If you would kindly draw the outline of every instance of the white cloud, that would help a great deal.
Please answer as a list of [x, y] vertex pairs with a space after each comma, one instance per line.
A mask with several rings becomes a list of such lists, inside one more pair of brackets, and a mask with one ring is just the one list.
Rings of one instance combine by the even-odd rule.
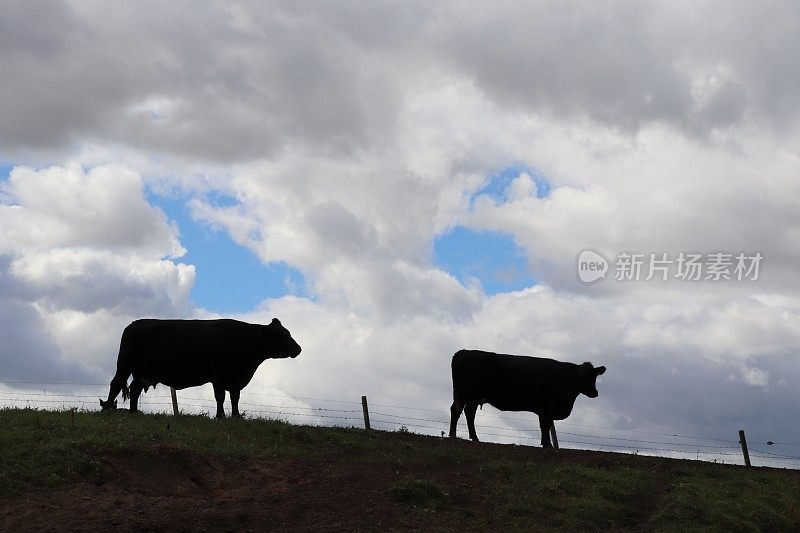
[[[734, 396], [742, 393], [727, 376], [742, 376], [746, 383], [764, 385], [764, 376], [791, 373], [791, 354], [800, 350], [797, 286], [789, 281], [795, 269], [797, 246], [787, 246], [786, 235], [796, 230], [798, 222], [788, 207], [796, 192], [797, 159], [785, 153], [784, 140], [768, 139], [746, 126], [736, 133], [738, 146], [701, 143], [664, 126], [644, 129], [635, 141], [584, 121], [565, 125], [535, 116], [512, 117], [467, 87], [457, 85], [429, 93], [430, 99], [441, 97], [447, 112], [430, 121], [425, 106], [403, 109], [396, 149], [408, 155], [403, 168], [379, 149], [354, 159], [302, 153], [239, 168], [224, 190], [242, 199], [239, 207], [218, 209], [206, 204], [201, 216], [222, 225], [266, 260], [285, 260], [304, 269], [317, 300], [267, 301], [267, 310], [247, 317], [257, 321], [280, 315], [306, 349], [294, 364], [270, 363], [258, 383], [301, 395], [313, 389], [318, 396], [348, 399], [377, 390], [384, 402], [433, 407], [450, 405], [449, 358], [461, 346], [549, 356], [578, 362], [589, 360], [609, 366], [598, 401], [581, 403], [575, 421], [666, 430], [677, 427], [721, 435], [726, 429], [721, 421], [752, 415]], [[768, 258], [769, 273], [753, 284], [648, 284], [583, 286], [576, 280], [574, 260], [586, 246], [612, 251], [759, 250]], [[457, 223], [511, 233], [529, 257], [535, 276], [545, 287], [488, 297], [430, 266], [433, 235]], [[551, 180], [550, 195], [538, 199], [532, 179], [524, 175], [511, 182], [504, 202], [485, 195], [469, 201], [506, 149]], [[484, 128], [461, 127], [472, 118], [471, 109], [487, 110]], [[790, 406], [796, 396], [790, 389], [775, 390], [771, 401]], [[336, 214], [317, 226], [308, 222], [320, 205]], [[479, 153], [466, 167], [460, 155]], [[751, 418], [754, 428], [776, 422]], [[707, 422], [712, 416], [721, 422], [719, 428]], [[422, 142], [411, 133], [425, 131]]]
[[[0, 377], [34, 381], [60, 378], [80, 381], [81, 377], [111, 368], [119, 333], [132, 318], [143, 316], [184, 315], [191, 311], [189, 293], [194, 281], [194, 266], [175, 263], [168, 259], [183, 254], [176, 227], [168, 222], [164, 214], [150, 205], [145, 197], [141, 177], [132, 170], [112, 165], [95, 167], [86, 172], [75, 163], [45, 169], [15, 168], [3, 186], [5, 199], [0, 208], [0, 302], [6, 309], [18, 309], [19, 317], [29, 317], [24, 320], [7, 315], [0, 323], [2, 334], [14, 338], [42, 338], [27, 351], [12, 343], [0, 349], [5, 357], [16, 359]], [[55, 361], [52, 372], [40, 370], [46, 361]], [[51, 343], [47, 351], [34, 348], [46, 340]], [[113, 343], [108, 332], [115, 332]]]
[[134, 315], [145, 315], [162, 312], [167, 309], [180, 309], [188, 307], [188, 294], [194, 280], [194, 267], [130, 253], [111, 253], [106, 250], [96, 250], [80, 248], [62, 248], [34, 254], [25, 254], [11, 261], [8, 272], [14, 283], [18, 284], [16, 294], [44, 304], [55, 309], [71, 309], [91, 312], [100, 309], [119, 309]]
[[573, 128], [577, 142], [572, 142], [555, 128], [550, 140], [530, 152], [529, 160], [539, 168], [559, 168], [551, 194], [545, 198], [537, 198], [532, 190], [528, 195], [511, 194], [507, 201], [500, 202], [488, 196], [479, 197], [468, 220], [469, 226], [510, 232], [528, 253], [541, 279], [556, 286], [584, 291], [573, 274], [575, 257], [584, 248], [595, 248], [611, 256], [623, 251], [658, 252], [702, 251], [761, 252], [765, 257], [765, 276], [760, 278], [757, 291], [795, 291], [799, 286], [790, 283], [800, 250], [791, 240], [800, 223], [791, 206], [800, 199], [800, 184], [794, 177], [800, 170], [800, 159], [787, 153], [783, 143], [767, 142], [748, 129], [739, 134], [739, 149], [703, 144], [678, 135], [675, 131], [656, 128], [642, 131], [636, 144], [612, 157], [581, 149], [581, 138], [590, 135], [591, 128]]
[[[513, 293], [501, 294], [483, 299], [470, 320], [460, 321], [425, 314], [377, 323], [374, 316], [291, 297], [265, 302], [263, 308], [242, 318], [263, 323], [278, 315], [305, 350], [296, 360], [266, 362], [254, 381], [255, 390], [280, 389], [291, 395], [356, 401], [364, 393], [375, 403], [418, 406], [442, 411], [428, 416], [446, 420], [451, 397], [450, 358], [457, 349], [467, 347], [511, 353], [535, 354], [579, 363], [587, 360], [609, 367], [599, 386], [600, 398], [579, 400], [571, 422], [604, 426], [615, 425], [660, 431], [684, 430], [728, 439], [732, 420], [759, 431], [777, 431], [776, 422], [797, 413], [797, 391], [789, 387], [768, 389], [769, 376], [780, 375], [792, 380], [799, 376], [793, 355], [800, 347], [797, 315], [774, 317], [758, 301], [729, 302], [724, 299], [676, 300], [655, 304], [648, 299], [602, 299], [566, 294], [539, 287]], [[754, 405], [781, 404], [779, 412], [754, 413]], [[741, 383], [755, 388], [742, 391]], [[756, 404], [746, 405], [748, 395]]]
[[98, 247], [123, 251], [127, 248], [150, 251], [172, 257], [179, 257], [185, 253], [178, 240], [176, 228], [169, 225], [164, 214], [150, 205], [143, 194], [142, 180], [136, 172], [123, 167], [112, 165], [97, 166], [86, 172], [76, 162], [62, 166], [55, 166], [39, 170], [23, 167], [14, 168], [2, 188], [7, 200], [6, 205], [0, 205], [0, 254], [21, 250], [46, 250], [58, 247]]
[[731, 381], [736, 382], [741, 381], [748, 385], [766, 388], [769, 384], [769, 372], [763, 370], [758, 368], [744, 367], [739, 369], [739, 374], [730, 376]]

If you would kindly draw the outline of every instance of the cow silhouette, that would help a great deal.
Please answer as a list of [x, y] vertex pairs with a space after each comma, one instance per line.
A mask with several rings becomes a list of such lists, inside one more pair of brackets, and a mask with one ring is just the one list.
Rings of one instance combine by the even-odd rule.
[[542, 438], [540, 443], [544, 447], [552, 447], [549, 432], [554, 420], [563, 420], [569, 416], [578, 395], [583, 394], [591, 398], [597, 397], [596, 378], [605, 372], [606, 368], [602, 366], [595, 368], [589, 361], [580, 365], [543, 358], [503, 354], [474, 350], [460, 350], [452, 357], [453, 401], [451, 408], [450, 437], [455, 438], [457, 423], [463, 409], [466, 417], [470, 439], [478, 441], [474, 423], [477, 406], [487, 403], [503, 411], [528, 411], [538, 414]]
[[[239, 417], [238, 403], [241, 390], [249, 383], [260, 364], [267, 358], [293, 358], [300, 354], [302, 348], [275, 317], [268, 325], [252, 324], [230, 319], [208, 320], [166, 320], [144, 319], [134, 321], [124, 329], [121, 340], [116, 373], [111, 382], [108, 399], [100, 402], [102, 409], [115, 409], [117, 405], [116, 397], [121, 392], [125, 401], [130, 395], [130, 412], [137, 412], [140, 393], [159, 383], [178, 389], [212, 383], [217, 404], [216, 418], [225, 418], [224, 408], [225, 392], [230, 392], [232, 416]], [[133, 378], [128, 388], [127, 380], [132, 374]]]

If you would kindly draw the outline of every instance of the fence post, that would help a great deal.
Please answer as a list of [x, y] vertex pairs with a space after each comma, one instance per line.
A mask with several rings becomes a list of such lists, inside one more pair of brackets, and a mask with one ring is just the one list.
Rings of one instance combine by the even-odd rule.
[[558, 440], [554, 422], [552, 422], [550, 429], [551, 442], [554, 448], [557, 449], [559, 448]]
[[363, 395], [361, 399], [362, 401], [362, 407], [364, 419], [364, 425], [366, 430], [370, 429], [369, 413], [368, 408], [367, 397]]
[[744, 430], [739, 430], [739, 437], [745, 464], [746, 467], [751, 467], [751, 464], [748, 451]]
[[171, 396], [173, 411], [174, 416], [178, 416], [179, 414], [176, 391], [173, 387], [170, 387]]

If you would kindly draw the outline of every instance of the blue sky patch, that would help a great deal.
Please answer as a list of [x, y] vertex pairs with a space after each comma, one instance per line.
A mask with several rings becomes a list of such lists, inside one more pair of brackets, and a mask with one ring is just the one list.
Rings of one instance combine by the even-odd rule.
[[527, 265], [527, 261], [524, 254], [515, 243], [512, 236], [504, 233], [484, 231], [474, 231], [462, 226], [458, 226], [447, 232], [438, 236], [434, 243], [434, 261], [436, 266], [448, 272], [467, 285], [470, 279], [478, 279], [482, 285], [487, 295], [520, 290], [536, 284]]
[[14, 167], [14, 165], [6, 161], [0, 160], [0, 180], [4, 180], [9, 178], [10, 174]]
[[14, 165], [0, 159], [0, 205], [8, 204], [9, 203], [13, 203], [6, 193], [2, 189], [8, 182], [10, 174], [14, 167]]
[[551, 189], [551, 185], [549, 181], [534, 170], [524, 165], [512, 165], [487, 178], [487, 183], [474, 194], [473, 198], [480, 195], [487, 195], [502, 203], [507, 200], [507, 189], [511, 182], [521, 174], [526, 173], [531, 176], [537, 188], [536, 198], [545, 198], [549, 196]]
[[233, 207], [239, 204], [239, 202], [234, 196], [220, 192], [216, 192], [212, 191], [212, 192], [206, 195], [205, 199], [208, 204], [216, 208], [224, 208]]
[[[261, 301], [268, 298], [275, 298], [290, 294], [303, 294], [307, 282], [301, 272], [283, 263], [263, 264], [254, 253], [231, 240], [227, 233], [194, 220], [187, 205], [189, 197], [169, 198], [147, 195], [151, 204], [162, 209], [171, 221], [177, 223], [180, 233], [180, 241], [188, 253], [178, 260], [196, 267], [196, 277], [191, 296], [194, 303], [209, 310], [221, 313], [234, 313], [252, 310]], [[223, 194], [211, 199], [212, 205], [223, 206], [235, 205], [235, 199]]]

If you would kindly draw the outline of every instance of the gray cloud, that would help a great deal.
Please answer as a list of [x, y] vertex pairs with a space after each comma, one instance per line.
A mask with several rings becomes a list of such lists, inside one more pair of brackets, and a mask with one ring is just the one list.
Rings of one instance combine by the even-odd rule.
[[473, 77], [497, 102], [509, 102], [524, 110], [560, 116], [587, 117], [611, 127], [633, 132], [650, 123], [664, 122], [704, 136], [739, 123], [750, 113], [759, 121], [778, 128], [795, 126], [797, 114], [789, 100], [800, 84], [797, 74], [800, 58], [797, 28], [800, 22], [796, 8], [789, 2], [706, 2], [687, 7], [653, 2], [632, 3], [611, 1], [578, 6], [553, 2], [492, 4], [463, 10], [459, 5], [445, 11], [441, 46], [459, 69]]
[[307, 215], [307, 221], [318, 238], [320, 247], [329, 247], [336, 254], [357, 254], [370, 246], [370, 241], [374, 240], [374, 232], [370, 232], [370, 228], [365, 228], [351, 212], [337, 202], [325, 202], [314, 207]]
[[[106, 139], [144, 150], [154, 150], [206, 160], [229, 161], [275, 155], [288, 141], [301, 140], [324, 151], [351, 151], [381, 135], [391, 120], [392, 103], [399, 97], [381, 62], [373, 60], [366, 46], [376, 38], [339, 13], [339, 28], [328, 26], [320, 15], [287, 4], [251, 11], [237, 4], [201, 6], [185, 3], [129, 6], [99, 2], [73, 4], [53, 9], [46, 2], [18, 7], [6, 13], [6, 25], [24, 29], [43, 19], [56, 31], [30, 34], [14, 39], [19, 30], [5, 37], [10, 43], [0, 55], [0, 64], [9, 75], [0, 100], [0, 150], [71, 148], [85, 139]], [[377, 20], [394, 25], [391, 14], [374, 9]], [[358, 30], [351, 38], [340, 31]]]
[[[609, 412], [624, 414], [631, 413], [630, 398], [636, 398], [636, 418], [639, 428], [656, 430], [684, 428], [694, 431], [699, 435], [735, 441], [738, 429], [746, 429], [751, 445], [764, 447], [765, 441], [794, 440], [799, 436], [795, 426], [788, 422], [800, 415], [800, 394], [794, 385], [800, 377], [795, 354], [777, 352], [759, 359], [753, 368], [730, 362], [711, 363], [702, 358], [690, 358], [685, 354], [664, 352], [643, 357], [624, 357], [602, 381], [607, 394], [601, 401]], [[769, 383], [768, 387], [747, 381], [748, 369], [756, 368]]]
[[411, 3], [375, 6], [358, 3], [300, 9], [290, 3], [198, 5], [180, 2], [154, 5], [99, 2], [64, 3], [12, 1], [4, 12], [0, 66], [6, 74], [0, 100], [0, 150], [7, 153], [67, 152], [86, 141], [100, 141], [197, 160], [224, 162], [273, 157], [297, 142], [314, 151], [346, 155], [391, 139], [396, 132], [399, 107], [424, 80], [469, 77], [497, 103], [519, 112], [588, 119], [631, 132], [652, 123], [666, 123], [703, 135], [733, 127], [748, 117], [781, 129], [794, 126], [797, 115], [793, 101], [798, 85], [798, 13], [787, 3], [707, 3], [691, 10], [654, 3], [602, 3], [579, 7], [556, 3], [450, 4], [434, 5]]
[[671, 64], [675, 59], [674, 41], [664, 42], [657, 38], [659, 28], [653, 28], [653, 5], [622, 3], [596, 3], [589, 6], [566, 5], [550, 2], [541, 3], [489, 5], [476, 9], [454, 9], [446, 14], [448, 22], [441, 44], [451, 55], [456, 65], [474, 77], [483, 88], [498, 101], [509, 101], [524, 109], [589, 117], [614, 126], [635, 130], [643, 123], [685, 116], [691, 105], [686, 79], [673, 69]]
[[0, 378], [3, 382], [16, 381], [65, 382], [79, 383], [96, 381], [99, 377], [98, 373], [91, 370], [84, 365], [63, 357], [60, 347], [48, 332], [46, 325], [35, 308], [27, 302], [10, 299], [0, 289], [0, 336], [3, 340], [0, 350]]

